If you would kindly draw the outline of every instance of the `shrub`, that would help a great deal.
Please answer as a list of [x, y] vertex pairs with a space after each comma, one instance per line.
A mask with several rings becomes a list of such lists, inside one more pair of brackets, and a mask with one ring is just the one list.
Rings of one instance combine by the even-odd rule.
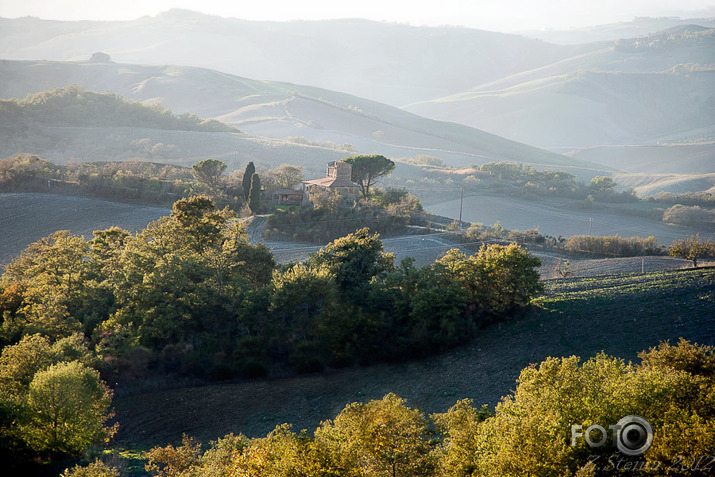
[[680, 225], [697, 226], [707, 225], [712, 227], [715, 223], [715, 210], [703, 208], [699, 206], [688, 206], [676, 204], [666, 210], [663, 214], [663, 222]]

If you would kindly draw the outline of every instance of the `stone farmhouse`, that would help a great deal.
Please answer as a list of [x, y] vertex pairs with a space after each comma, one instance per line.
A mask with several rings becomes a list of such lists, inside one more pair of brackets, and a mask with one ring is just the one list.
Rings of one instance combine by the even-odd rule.
[[352, 172], [352, 168], [351, 164], [341, 161], [332, 161], [327, 164], [327, 172], [326, 177], [322, 178], [303, 182], [303, 186], [304, 200], [310, 200], [310, 194], [322, 191], [330, 192], [334, 191], [339, 193], [345, 199], [357, 200], [359, 197], [359, 186], [351, 181]]

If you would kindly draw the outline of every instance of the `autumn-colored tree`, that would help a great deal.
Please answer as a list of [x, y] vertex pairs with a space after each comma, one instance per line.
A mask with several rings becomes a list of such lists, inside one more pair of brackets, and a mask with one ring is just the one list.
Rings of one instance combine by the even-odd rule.
[[177, 447], [170, 445], [163, 447], [156, 447], [150, 450], [147, 454], [148, 463], [145, 466], [145, 470], [153, 476], [160, 477], [170, 477], [177, 476], [199, 465], [201, 453], [201, 443], [185, 434], [182, 436], [182, 445]]
[[701, 239], [699, 234], [692, 235], [682, 240], [674, 241], [669, 250], [669, 255], [693, 261], [693, 266], [697, 268], [698, 264], [697, 261], [701, 258], [710, 258], [715, 257], [715, 243], [713, 243], [712, 239], [705, 240]]
[[408, 407], [403, 399], [391, 393], [380, 400], [349, 404], [333, 421], [326, 421], [315, 433], [316, 441], [323, 443], [325, 449], [339, 457], [342, 467], [356, 469], [363, 475], [396, 477], [401, 476], [426, 476], [433, 475], [436, 463], [428, 430], [428, 419], [419, 411]]
[[708, 475], [708, 469], [679, 467], [677, 462], [690, 462], [702, 455], [711, 455], [715, 449], [715, 409], [712, 404], [713, 377], [698, 373], [699, 367], [681, 366], [680, 359], [660, 358], [699, 355], [688, 362], [707, 362], [713, 354], [713, 347], [691, 347], [685, 342], [680, 342], [677, 351], [665, 346], [641, 355], [643, 361], [640, 365], [626, 364], [623, 360], [601, 354], [582, 363], [578, 357], [548, 358], [539, 364], [529, 366], [521, 372], [515, 392], [497, 405], [495, 416], [487, 419], [477, 426], [476, 453], [479, 457], [475, 463], [478, 475], [492, 476], [515, 475], [588, 475], [599, 467], [603, 470], [617, 451], [616, 437], [608, 431], [603, 447], [591, 447], [583, 438], [573, 437], [572, 425], [580, 425], [583, 431], [595, 423], [607, 429], [627, 416], [634, 415], [644, 418], [651, 424], [655, 437], [650, 448], [637, 458], [640, 463], [627, 460], [627, 456], [621, 456], [622, 465], [638, 465], [642, 468], [669, 469], [669, 475]]

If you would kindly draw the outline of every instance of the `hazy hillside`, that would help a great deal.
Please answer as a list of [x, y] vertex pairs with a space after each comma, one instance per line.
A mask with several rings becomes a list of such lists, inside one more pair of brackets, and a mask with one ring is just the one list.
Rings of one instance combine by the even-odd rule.
[[[423, 116], [463, 124], [520, 142], [559, 151], [606, 144], [653, 144], [675, 133], [679, 142], [715, 136], [715, 82], [712, 77], [715, 63], [715, 33], [712, 20], [638, 19], [632, 22], [567, 32], [574, 45], [557, 45], [528, 37], [460, 28], [431, 28], [353, 20], [285, 22], [255, 22], [211, 16], [183, 10], [172, 10], [158, 15], [125, 22], [58, 22], [34, 18], [0, 19], [0, 57], [10, 60], [56, 60], [87, 61], [94, 52], [105, 52], [114, 62], [156, 65], [187, 65], [212, 68], [208, 70], [173, 66], [84, 65], [82, 70], [69, 72], [55, 63], [39, 64], [22, 72], [2, 70], [2, 77], [23, 80], [0, 86], [5, 98], [74, 83], [99, 91], [111, 91], [139, 101], [159, 101], [177, 113], [188, 112], [224, 120], [251, 134], [273, 137], [302, 136], [310, 140], [354, 144], [360, 151], [373, 152], [373, 144], [424, 147], [479, 155], [483, 153], [405, 136], [395, 138], [377, 119], [394, 124], [397, 117], [403, 126], [410, 118], [357, 98], [366, 98], [401, 107]], [[346, 124], [357, 123], [360, 130], [326, 127]], [[350, 110], [350, 115], [337, 115], [328, 105]], [[350, 93], [353, 97], [335, 95], [328, 90]], [[388, 150], [386, 154], [404, 155], [404, 151]], [[327, 101], [305, 103], [303, 97]], [[372, 122], [354, 115], [362, 111]], [[434, 122], [421, 127], [436, 131]], [[245, 78], [290, 82], [252, 81]]]
[[684, 19], [673, 17], [652, 18], [644, 17], [637, 17], [631, 21], [562, 30], [541, 30], [525, 31], [521, 33], [526, 36], [543, 40], [551, 43], [562, 44], [577, 44], [604, 41], [614, 41], [621, 38], [630, 38], [644, 36], [654, 32], [666, 30], [677, 26], [695, 24], [704, 25], [710, 27], [715, 27], [715, 18], [690, 18]]
[[690, 26], [661, 34], [603, 45], [601, 49], [544, 67], [519, 74], [451, 96], [407, 106], [407, 110], [438, 119], [456, 121], [512, 139], [541, 147], [560, 148], [609, 144], [654, 144], [666, 137], [673, 142], [703, 138], [712, 141], [715, 126], [715, 29], [707, 30], [702, 27]]
[[581, 48], [552, 45], [519, 36], [461, 28], [424, 28], [359, 20], [276, 22], [255, 22], [211, 16], [184, 10], [171, 10], [154, 17], [145, 17], [125, 22], [70, 22], [48, 21], [34, 18], [0, 19], [0, 58], [19, 60], [86, 60], [97, 50], [109, 54], [114, 61], [127, 63], [170, 64], [201, 66], [248, 77], [307, 84], [344, 92], [398, 106], [403, 104], [455, 93], [482, 83], [547, 64], [571, 56]]
[[[165, 66], [141, 66], [106, 63], [25, 62], [3, 61], [0, 65], [0, 75], [11, 80], [0, 84], [0, 97], [18, 97], [54, 86], [78, 84], [89, 90], [108, 91], [147, 103], [159, 102], [176, 113], [196, 113], [201, 116], [216, 118], [252, 135], [276, 138], [264, 140], [242, 135], [220, 133], [200, 134], [177, 134], [170, 131], [131, 131], [126, 128], [114, 130], [109, 134], [98, 134], [94, 131], [63, 128], [48, 123], [34, 128], [25, 136], [11, 135], [0, 150], [6, 156], [21, 152], [33, 153], [55, 160], [66, 160], [73, 156], [88, 161], [87, 155], [107, 155], [112, 159], [122, 159], [122, 155], [112, 154], [111, 147], [123, 147], [146, 138], [151, 144], [176, 145], [164, 159], [179, 160], [209, 155], [246, 161], [245, 145], [268, 148], [263, 153], [257, 152], [253, 157], [274, 155], [274, 148], [298, 150], [295, 158], [284, 154], [279, 160], [311, 167], [317, 164], [324, 168], [325, 154], [378, 153], [394, 157], [412, 157], [418, 154], [438, 155], [446, 164], [458, 166], [495, 160], [508, 160], [573, 169], [575, 173], [599, 168], [591, 164], [514, 142], [462, 125], [431, 120], [386, 105], [344, 94], [307, 86], [252, 80], [201, 68]], [[304, 160], [306, 148], [323, 150], [312, 160]], [[197, 149], [199, 135], [206, 147]], [[120, 121], [112, 124], [125, 127], [126, 123]], [[275, 163], [280, 158], [272, 157], [268, 162]]]

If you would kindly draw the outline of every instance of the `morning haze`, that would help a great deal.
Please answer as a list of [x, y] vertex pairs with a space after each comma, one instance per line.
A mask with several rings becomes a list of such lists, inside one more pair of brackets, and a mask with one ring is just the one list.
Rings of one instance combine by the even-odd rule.
[[[268, 2], [252, 9], [223, 2], [128, 2], [120, 13], [99, 2], [77, 3], [74, 10], [43, 2], [0, 5], [0, 376], [5, 384], [0, 391], [0, 456], [17, 475], [111, 475], [461, 475], [607, 475], [609, 464], [627, 471], [692, 462], [672, 475], [709, 475], [715, 431], [712, 405], [714, 357], [715, 117], [715, 11], [711, 2], [533, 2], [466, 2], [446, 0], [439, 12], [415, 5], [409, 13], [395, 2]], [[633, 443], [615, 432], [602, 447], [589, 447], [589, 424], [607, 427], [635, 414], [648, 422]], [[686, 440], [693, 427], [702, 440]]]

